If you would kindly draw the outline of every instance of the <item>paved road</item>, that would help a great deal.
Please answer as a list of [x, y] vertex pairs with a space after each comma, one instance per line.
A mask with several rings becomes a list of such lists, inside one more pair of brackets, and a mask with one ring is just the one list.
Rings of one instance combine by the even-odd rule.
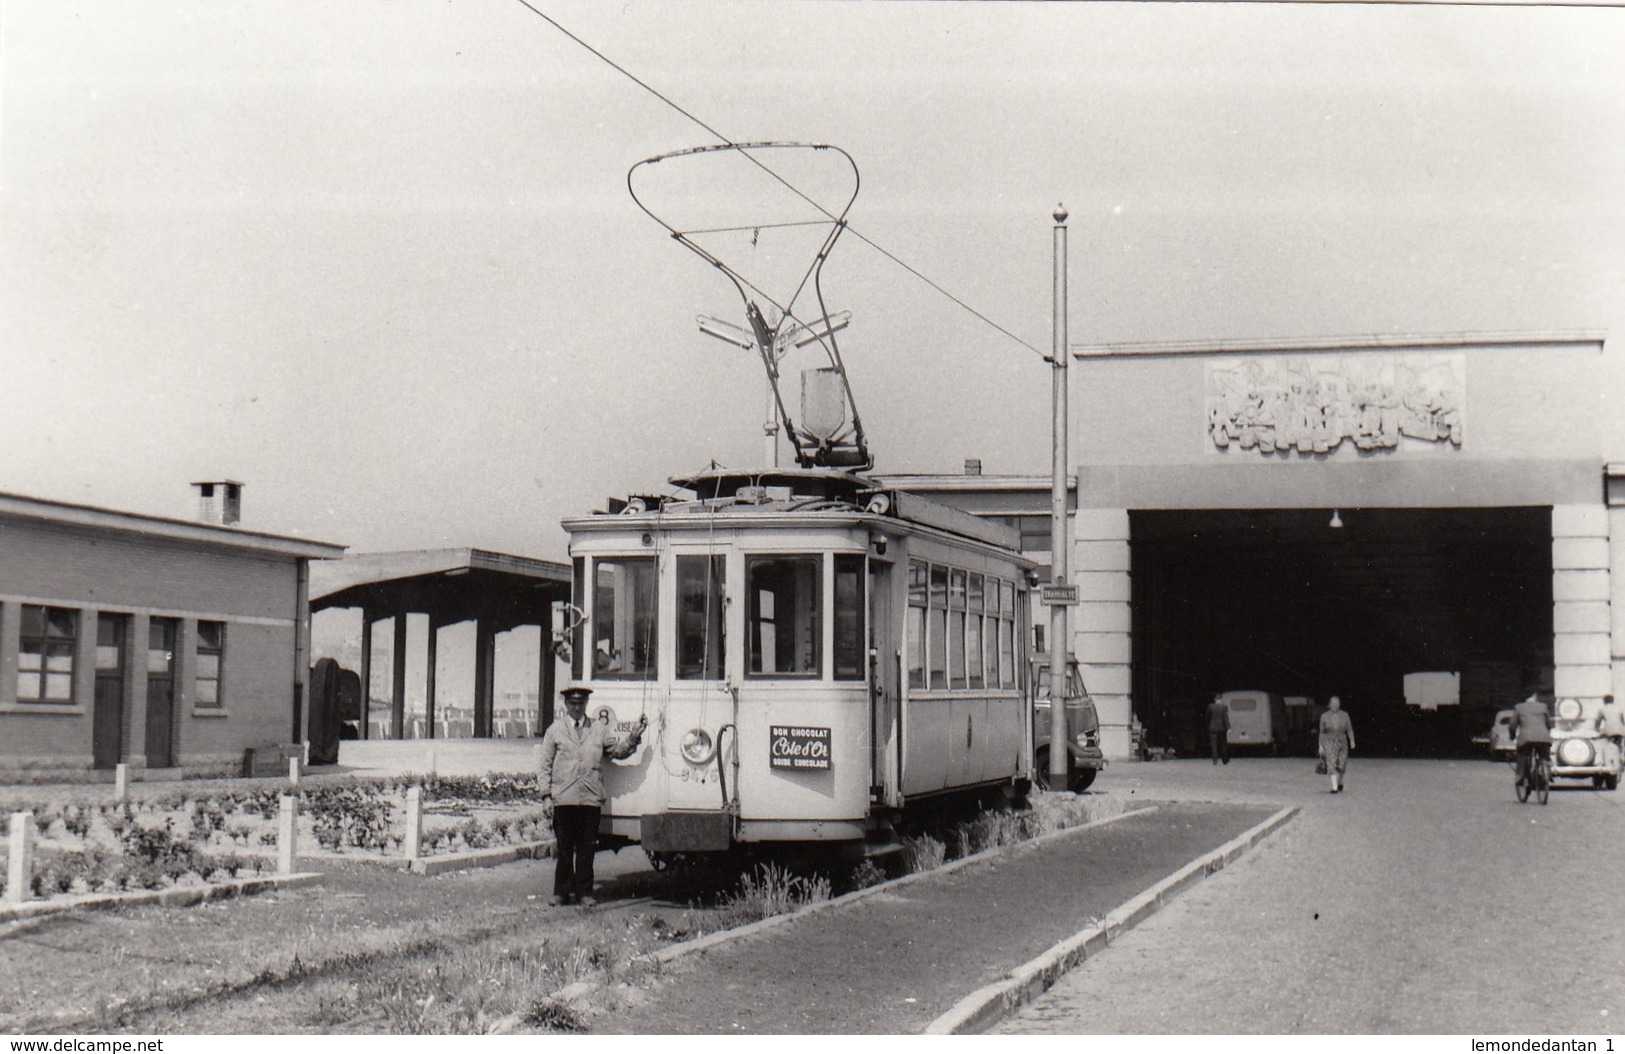
[[1308, 759], [1239, 759], [1226, 768], [1201, 761], [1126, 763], [1109, 768], [1101, 789], [1154, 798], [1270, 801], [1303, 806], [1297, 818], [1232, 867], [1191, 889], [995, 1030], [1004, 1033], [1347, 1033], [1598, 1034], [1625, 1028], [1625, 793], [1558, 789], [1546, 807], [1516, 803], [1509, 766], [1498, 763], [1361, 759], [1354, 756], [1347, 792], [1332, 796]]

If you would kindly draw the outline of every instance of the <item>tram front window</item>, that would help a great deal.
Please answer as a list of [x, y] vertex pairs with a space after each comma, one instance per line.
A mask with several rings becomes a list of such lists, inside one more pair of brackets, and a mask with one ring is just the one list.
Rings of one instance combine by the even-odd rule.
[[772, 557], [755, 557], [747, 559], [749, 674], [765, 676], [817, 676], [821, 673], [819, 647], [821, 635], [820, 608], [822, 558], [817, 555]]
[[658, 639], [656, 563], [653, 557], [602, 558], [595, 561], [594, 570], [595, 585], [590, 630], [594, 645], [594, 678], [648, 680], [655, 677]]
[[679, 679], [717, 679], [724, 676], [725, 644], [724, 629], [725, 561], [722, 555], [706, 556], [681, 556], [677, 557], [678, 602], [677, 675]]

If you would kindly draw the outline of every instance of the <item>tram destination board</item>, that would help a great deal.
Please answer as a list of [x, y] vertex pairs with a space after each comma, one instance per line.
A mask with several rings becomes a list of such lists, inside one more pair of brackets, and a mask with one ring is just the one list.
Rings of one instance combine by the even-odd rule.
[[1052, 584], [1040, 585], [1040, 597], [1043, 604], [1048, 606], [1067, 605], [1075, 605], [1079, 603], [1078, 588], [1076, 584]]
[[770, 767], [803, 770], [829, 770], [831, 733], [828, 727], [785, 726], [772, 725], [770, 729], [771, 750], [770, 755]]

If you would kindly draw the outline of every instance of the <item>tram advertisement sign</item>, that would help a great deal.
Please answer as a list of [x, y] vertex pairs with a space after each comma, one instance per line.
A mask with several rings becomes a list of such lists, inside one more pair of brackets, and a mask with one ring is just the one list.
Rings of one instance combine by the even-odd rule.
[[831, 765], [831, 730], [826, 727], [784, 726], [774, 725], [770, 727], [770, 767], [804, 770], [828, 770]]

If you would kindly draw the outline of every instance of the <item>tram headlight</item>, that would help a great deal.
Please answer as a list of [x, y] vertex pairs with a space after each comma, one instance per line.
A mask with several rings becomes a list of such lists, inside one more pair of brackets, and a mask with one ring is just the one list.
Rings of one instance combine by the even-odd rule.
[[680, 746], [681, 753], [691, 764], [702, 765], [710, 761], [715, 754], [715, 745], [709, 733], [699, 728], [694, 728], [685, 733]]

